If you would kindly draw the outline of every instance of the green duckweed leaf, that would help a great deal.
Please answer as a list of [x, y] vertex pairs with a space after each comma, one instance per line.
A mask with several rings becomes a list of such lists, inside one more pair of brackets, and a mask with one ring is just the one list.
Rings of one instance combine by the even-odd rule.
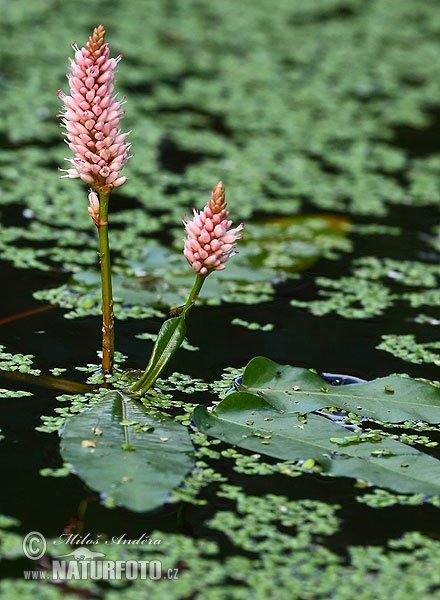
[[[110, 392], [100, 402], [67, 420], [62, 434], [61, 453], [64, 461], [71, 464], [79, 477], [91, 488], [112, 499], [117, 504], [137, 512], [153, 510], [166, 502], [171, 491], [178, 486], [193, 464], [192, 454], [193, 448], [187, 429], [174, 421], [171, 417], [158, 412], [153, 413], [120, 392]], [[120, 422], [130, 422], [132, 425], [124, 425]]]
[[[336, 407], [366, 417], [392, 422], [400, 422], [406, 420], [421, 420], [433, 423], [440, 423], [440, 389], [428, 383], [397, 375], [389, 376], [362, 383], [342, 386], [323, 385], [323, 379], [318, 375], [306, 369], [281, 365], [264, 357], [256, 357], [249, 362], [243, 374], [242, 387], [247, 392], [260, 396], [275, 409], [301, 414], [327, 407]], [[239, 396], [244, 392], [233, 392], [230, 396]]]
[[381, 336], [383, 341], [375, 347], [380, 350], [383, 350], [390, 353], [394, 356], [415, 364], [432, 363], [440, 366], [440, 342], [429, 342], [421, 343], [417, 342], [414, 334], [397, 335], [395, 334], [385, 334]]
[[383, 314], [388, 308], [392, 306], [396, 297], [385, 285], [378, 281], [373, 281], [348, 276], [337, 279], [332, 279], [325, 277], [318, 277], [315, 282], [320, 286], [318, 300], [305, 301], [294, 299], [290, 301], [291, 306], [306, 308], [314, 315], [319, 316], [336, 313], [343, 317], [350, 319], [364, 319]]
[[342, 442], [345, 432], [344, 428], [322, 416], [308, 414], [306, 420], [298, 420], [298, 414], [277, 411], [265, 399], [246, 392], [228, 395], [212, 413], [199, 404], [194, 411], [194, 424], [204, 433], [245, 449], [285, 460], [302, 460], [314, 464], [310, 459], [316, 461], [324, 474], [361, 479], [380, 487], [390, 488], [402, 493], [413, 493], [438, 494], [440, 490], [440, 461], [413, 448], [392, 439], [362, 434], [358, 436], [351, 434], [347, 443]]

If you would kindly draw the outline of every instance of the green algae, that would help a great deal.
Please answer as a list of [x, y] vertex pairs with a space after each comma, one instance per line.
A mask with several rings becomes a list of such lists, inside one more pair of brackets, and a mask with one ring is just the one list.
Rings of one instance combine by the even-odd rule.
[[34, 359], [34, 355], [26, 355], [18, 353], [13, 354], [9, 352], [5, 352], [5, 346], [0, 345], [0, 371], [17, 372], [30, 375], [40, 375], [41, 370], [33, 368]]
[[357, 259], [353, 261], [354, 271], [355, 276], [365, 279], [374, 280], [384, 279], [393, 281], [404, 286], [430, 288], [435, 288], [439, 286], [440, 282], [440, 265], [436, 264], [426, 263], [419, 261], [400, 260], [385, 258], [381, 259], [377, 257], [369, 256]]
[[29, 392], [21, 390], [16, 390], [0, 389], [0, 398], [17, 398], [26, 396], [30, 396], [33, 394]]
[[383, 314], [393, 303], [394, 296], [387, 287], [378, 282], [363, 280], [353, 277], [344, 277], [333, 279], [321, 277], [316, 279], [316, 283], [320, 286], [319, 295], [323, 298], [310, 301], [291, 300], [290, 304], [295, 307], [305, 307], [314, 315], [320, 316], [335, 312], [344, 318], [355, 319], [364, 319]]
[[[264, 1], [216, 4], [200, 1], [129, 4], [114, 0], [68, 3], [19, 1], [2, 3], [2, 38], [14, 42], [1, 44], [2, 82], [0, 177], [2, 222], [14, 217], [14, 226], [2, 225], [0, 257], [19, 268], [73, 274], [66, 285], [37, 293], [40, 300], [58, 305], [72, 318], [99, 314], [100, 297], [95, 290], [97, 267], [95, 231], [86, 212], [87, 192], [79, 181], [59, 180], [56, 171], [66, 155], [54, 117], [60, 106], [54, 92], [65, 83], [70, 41], [83, 43], [103, 14], [113, 55], [124, 52], [117, 79], [128, 98], [124, 129], [130, 129], [135, 155], [125, 168], [130, 181], [112, 197], [111, 216], [116, 280], [121, 289], [116, 305], [117, 319], [163, 317], [163, 310], [181, 304], [191, 275], [179, 277], [186, 266], [182, 259], [180, 217], [194, 206], [201, 207], [216, 180], [224, 179], [234, 221], [249, 220], [244, 247], [224, 278], [213, 279], [211, 291], [206, 287], [206, 303], [237, 302], [256, 304], [274, 299], [279, 282], [294, 278], [297, 261], [318, 256], [338, 260], [353, 249], [350, 237], [321, 238], [315, 229], [305, 240], [296, 227], [286, 241], [284, 229], [269, 224], [274, 213], [290, 218], [303, 210], [350, 213], [354, 235], [399, 235], [405, 228], [375, 222], [394, 206], [436, 208], [440, 194], [438, 154], [427, 156], [427, 140], [436, 138], [439, 79], [438, 14], [432, 2], [403, 0], [321, 0], [304, 3], [281, 0], [273, 12]], [[209, 504], [204, 492], [221, 483], [220, 496], [233, 505], [212, 515], [210, 539], [195, 539], [179, 534], [161, 534], [166, 543], [147, 557], [159, 557], [172, 566], [186, 559], [180, 582], [138, 582], [124, 591], [124, 597], [179, 598], [197, 594], [198, 598], [317, 598], [438, 597], [439, 542], [415, 533], [384, 545], [351, 547], [346, 562], [327, 548], [330, 536], [337, 531], [336, 507], [323, 504], [287, 504], [285, 497], [258, 498], [225, 485], [231, 472], [252, 477], [271, 474], [302, 475], [301, 467], [210, 445], [198, 437], [199, 465], [176, 496], [190, 504]], [[294, 304], [318, 315], [334, 314], [361, 319], [386, 315], [400, 302], [409, 310], [440, 306], [438, 267], [433, 264], [367, 256], [353, 263], [339, 278], [318, 277], [319, 300]], [[216, 382], [194, 382], [179, 373], [159, 382], [150, 399], [155, 406], [181, 412], [175, 417], [188, 426], [193, 405], [175, 394], [225, 393], [242, 370], [232, 367]], [[414, 364], [437, 359], [436, 343], [408, 339], [395, 328], [392, 353]], [[64, 595], [55, 588], [8, 578], [0, 584], [0, 597], [58, 597]], [[92, 394], [83, 402], [69, 394], [59, 399], [66, 404], [41, 430], [57, 432], [67, 417], [81, 410], [96, 397]], [[382, 494], [374, 507], [437, 501], [409, 496], [392, 498]], [[34, 369], [23, 354], [21, 359], [3, 358], [8, 369]], [[21, 536], [4, 543], [9, 559], [20, 556]], [[425, 233], [429, 248], [439, 251], [439, 227]], [[115, 558], [146, 557], [139, 549], [113, 550]], [[85, 368], [90, 382], [103, 383], [95, 364]], [[217, 541], [225, 535], [234, 549], [226, 558]], [[254, 256], [262, 243], [266, 249], [255, 270]], [[117, 589], [98, 593], [113, 600], [121, 594]], [[218, 469], [218, 454], [229, 462], [224, 472]], [[162, 252], [167, 273], [161, 272], [158, 254]], [[417, 142], [405, 146], [404, 132]], [[407, 424], [426, 431], [427, 423]], [[147, 248], [160, 249], [148, 259]], [[358, 216], [374, 222], [356, 223]]]
[[396, 494], [387, 490], [377, 489], [370, 493], [365, 494], [362, 496], [356, 498], [357, 502], [377, 509], [386, 508], [398, 505], [407, 506], [420, 506], [423, 504], [431, 504], [440, 509], [440, 496], [427, 496], [423, 494]]
[[[143, 205], [121, 219], [144, 234], [159, 230], [159, 223], [144, 212], [159, 209], [177, 217], [196, 203], [191, 190], [203, 193], [221, 176], [240, 208], [239, 218], [247, 219], [254, 211], [270, 212], [276, 201], [278, 213], [296, 213], [305, 200], [324, 210], [347, 210], [364, 214], [385, 214], [389, 202], [432, 204], [439, 195], [435, 157], [411, 157], [394, 143], [396, 125], [428, 129], [433, 118], [426, 108], [436, 106], [438, 94], [435, 77], [437, 40], [429, 2], [420, 2], [415, 10], [410, 3], [393, 2], [351, 3], [349, 18], [338, 20], [338, 8], [346, 9], [346, 3], [334, 4], [332, 18], [323, 22], [324, 3], [316, 3], [305, 20], [301, 10], [284, 0], [272, 14], [261, 5], [245, 5], [240, 12], [230, 10], [230, 1], [215, 10], [205, 3], [187, 2], [184, 7], [148, 9], [148, 35], [144, 36], [142, 17], [147, 8], [139, 4], [135, 21], [119, 1], [112, 1], [106, 24], [113, 49], [124, 49], [125, 61], [118, 74], [118, 83], [128, 94], [126, 126], [133, 129], [132, 138], [135, 157], [126, 168], [131, 184], [122, 188], [112, 204], [123, 205], [125, 197]], [[64, 28], [46, 3], [34, 3], [33, 18], [44, 25], [44, 45], [38, 29], [26, 34], [26, 43], [20, 43], [28, 18], [8, 9], [3, 24], [17, 49], [13, 54], [5, 44], [1, 52], [6, 65], [1, 125], [4, 136], [18, 147], [1, 152], [4, 202], [16, 202], [35, 211], [42, 224], [66, 218], [66, 203], [78, 224], [82, 206], [85, 212], [86, 196], [80, 182], [69, 182], [68, 190], [50, 169], [62, 162], [64, 152], [53, 116], [58, 109], [57, 99], [46, 90], [60, 88], [66, 66], [58, 57], [65, 40], [87, 30], [89, 20], [98, 18], [101, 2], [81, 12], [63, 6]], [[50, 142], [42, 154], [35, 140]], [[29, 112], [27, 97], [40, 98]], [[427, 24], [424, 37], [419, 38], [419, 22]], [[401, 179], [404, 171], [411, 185], [409, 193]], [[166, 146], [172, 150], [163, 162]], [[44, 65], [45, 77], [36, 76]], [[298, 43], [290, 44], [292, 34]], [[170, 223], [168, 215], [160, 220]]]
[[[307, 302], [294, 299], [290, 302], [292, 306], [308, 308], [311, 313], [319, 316], [331, 313], [336, 313], [346, 318], [363, 319], [381, 315], [400, 301], [406, 301], [411, 308], [418, 308], [422, 306], [440, 306], [440, 296], [438, 288], [440, 281], [440, 267], [436, 264], [418, 261], [400, 260], [370, 256], [365, 256], [352, 261], [351, 276], [341, 276], [338, 280], [319, 276], [315, 281], [319, 287], [318, 292], [319, 298]], [[406, 288], [419, 288], [418, 291], [407, 292]]]
[[416, 342], [415, 335], [411, 334], [400, 335], [386, 334], [382, 336], [382, 341], [377, 347], [377, 349], [385, 351], [395, 356], [408, 362], [416, 364], [429, 363], [433, 363], [440, 366], [440, 342]]
[[[150, 532], [152, 539], [161, 539], [161, 544], [142, 546], [107, 544], [100, 541], [93, 549], [104, 552], [107, 560], [161, 560], [164, 570], [179, 565], [178, 579], [134, 581], [124, 588], [124, 597], [135, 598], [142, 591], [151, 597], [176, 599], [196, 594], [199, 598], [241, 599], [252, 595], [256, 598], [304, 599], [313, 600], [333, 597], [337, 590], [337, 598], [349, 600], [355, 596], [366, 600], [393, 595], [396, 589], [400, 598], [410, 599], [416, 591], [423, 598], [438, 596], [439, 542], [417, 532], [410, 532], [397, 539], [391, 539], [383, 546], [348, 546], [346, 560], [324, 546], [340, 528], [339, 506], [311, 500], [292, 501], [282, 495], [272, 494], [262, 497], [246, 495], [239, 486], [221, 484], [219, 495], [235, 510], [221, 510], [208, 523], [212, 534], [220, 534], [228, 539], [234, 551], [221, 558], [222, 551], [218, 543], [212, 540], [194, 539], [187, 536], [159, 531]], [[30, 594], [41, 593], [42, 582], [23, 582], [6, 578], [0, 585], [0, 595], [12, 598], [19, 594], [26, 599]], [[2, 531], [3, 547], [9, 558], [19, 558], [21, 550], [21, 537], [9, 529], [15, 525], [10, 523], [8, 529]], [[113, 600], [121, 593], [121, 582], [109, 582], [109, 587], [99, 593], [100, 597]], [[50, 538], [48, 542], [49, 552], [56, 556], [63, 550], [59, 540]], [[46, 583], [43, 588], [48, 598], [58, 598], [57, 590]], [[92, 581], [85, 581], [86, 589], [94, 589]], [[74, 586], [70, 591], [76, 598]]]
[[[164, 295], [159, 288], [130, 300], [136, 305], [127, 306], [127, 282], [137, 282], [126, 261], [136, 262], [136, 270], [147, 268], [139, 249], [152, 243], [151, 237], [166, 226], [174, 238], [182, 237], [175, 224], [190, 207], [198, 204], [219, 177], [224, 179], [240, 219], [248, 219], [257, 212], [293, 215], [306, 203], [322, 210], [334, 210], [369, 215], [385, 215], [389, 203], [433, 205], [439, 197], [436, 156], [412, 156], [407, 148], [398, 148], [396, 128], [411, 127], [429, 132], [436, 95], [435, 72], [437, 40], [428, 1], [413, 5], [394, 1], [387, 3], [317, 3], [305, 10], [283, 0], [274, 15], [259, 5], [245, 5], [238, 14], [226, 5], [215, 9], [202, 2], [149, 10], [148, 18], [149, 36], [135, 35], [138, 25], [116, 0], [106, 23], [112, 47], [124, 46], [125, 61], [118, 72], [118, 83], [128, 94], [126, 125], [133, 128], [132, 139], [135, 155], [126, 168], [130, 181], [112, 199], [113, 250], [121, 259], [124, 292], [118, 318], [145, 318], [152, 314], [148, 306], [157, 301], [172, 305], [182, 299], [179, 293]], [[58, 55], [67, 35], [44, 3], [35, 3], [33, 17], [45, 25], [45, 44], [34, 31], [12, 56], [7, 47], [1, 50], [6, 61], [3, 131], [14, 146], [2, 150], [2, 201], [24, 214], [23, 227], [4, 227], [0, 248], [0, 256], [17, 267], [80, 272], [96, 264], [94, 233], [85, 211], [86, 192], [80, 182], [58, 180], [54, 168], [65, 156], [52, 116], [57, 110], [56, 98], [45, 93], [50, 84], [56, 90], [63, 79], [63, 64], [50, 59]], [[220, 286], [224, 301], [254, 303], [269, 301], [275, 292], [271, 282], [293, 269], [298, 256], [327, 253], [350, 250], [348, 238], [327, 250], [314, 239], [310, 248], [302, 237], [305, 224], [293, 231], [290, 242], [267, 222], [254, 240], [267, 246], [268, 254], [260, 268], [262, 282], [216, 286], [207, 302], [216, 304]], [[70, 318], [99, 313], [99, 300], [85, 289], [84, 281], [77, 278], [64, 288], [40, 291], [36, 297], [66, 307]], [[82, 15], [64, 6], [65, 21], [76, 35], [99, 10], [99, 2]], [[4, 25], [19, 42], [28, 17], [7, 8]], [[357, 312], [335, 298], [335, 307], [315, 306], [315, 315], [340, 309], [340, 315], [364, 318], [369, 308]], [[423, 293], [406, 297], [412, 306], [439, 305], [435, 292], [425, 299]], [[31, 86], [41, 102], [32, 115], [23, 100]], [[382, 297], [370, 312], [381, 315], [387, 292], [370, 286], [367, 292]], [[41, 59], [47, 71], [44, 90], [35, 74], [35, 62]], [[145, 40], [148, 50], [142, 53], [132, 39]], [[422, 41], [417, 33], [420, 21], [427, 25]], [[162, 273], [164, 287], [177, 277], [172, 270], [169, 278]], [[49, 141], [43, 154], [35, 140]], [[297, 44], [290, 44], [292, 26]], [[249, 254], [255, 253], [255, 244], [249, 243]], [[139, 23], [146, 8], [139, 6]], [[17, 85], [17, 72], [24, 75]], [[351, 46], [351, 54], [340, 51]]]
[[251, 331], [260, 331], [265, 332], [274, 330], [274, 324], [270, 323], [261, 324], [257, 322], [251, 322], [238, 318], [234, 318], [231, 322], [231, 324], [242, 327]]

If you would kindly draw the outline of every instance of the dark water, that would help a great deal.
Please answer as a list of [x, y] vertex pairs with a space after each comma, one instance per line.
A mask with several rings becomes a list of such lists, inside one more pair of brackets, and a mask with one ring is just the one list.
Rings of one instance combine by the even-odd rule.
[[[189, 342], [203, 348], [202, 352], [179, 352], [172, 369], [211, 381], [219, 377], [225, 366], [244, 366], [254, 355], [264, 355], [282, 363], [315, 368], [321, 371], [349, 374], [367, 379], [382, 376], [392, 372], [408, 372], [413, 376], [438, 378], [437, 368], [431, 365], [411, 365], [375, 349], [381, 334], [389, 332], [415, 332], [420, 340], [433, 338], [427, 326], [414, 324], [408, 317], [408, 307], [398, 305], [387, 312], [385, 316], [366, 320], [347, 320], [337, 316], [315, 317], [305, 311], [288, 306], [290, 298], [312, 299], [315, 292], [314, 278], [318, 275], [336, 276], [348, 270], [352, 255], [335, 262], [324, 260], [317, 263], [299, 280], [281, 286], [274, 302], [256, 306], [228, 305], [211, 308], [198, 308], [190, 315]], [[57, 435], [37, 432], [41, 414], [50, 415], [59, 403], [54, 399], [61, 391], [10, 379], [0, 372], [0, 387], [33, 391], [33, 397], [1, 400], [1, 427], [6, 438], [0, 444], [1, 491], [0, 512], [20, 519], [22, 534], [36, 529], [48, 537], [57, 537], [79, 517], [85, 519], [84, 530], [92, 535], [99, 532], [135, 537], [140, 531], [178, 531], [194, 536], [206, 536], [203, 522], [219, 509], [229, 506], [229, 501], [215, 497], [215, 484], [208, 489], [209, 505], [203, 508], [180, 504], [166, 506], [152, 513], [138, 514], [121, 509], [109, 510], [101, 506], [97, 497], [77, 477], [43, 478], [38, 474], [41, 468], [61, 466]], [[341, 504], [341, 530], [329, 539], [329, 547], [343, 553], [349, 544], [380, 543], [413, 529], [438, 537], [440, 532], [436, 527], [438, 510], [431, 507], [401, 507], [376, 510], [357, 503], [352, 481], [342, 479], [327, 479], [313, 475], [305, 475], [299, 480], [276, 476], [243, 476], [233, 473], [229, 481], [243, 486], [249, 494], [280, 493], [291, 498], [310, 498]], [[54, 309], [0, 324], [0, 340], [8, 352], [34, 354], [36, 367], [47, 373], [49, 368], [97, 362], [96, 352], [100, 343], [100, 318], [65, 320], [61, 309]], [[426, 255], [427, 249], [422, 234], [432, 226], [433, 216], [431, 209], [404, 209], [400, 207], [393, 210], [384, 223], [398, 225], [405, 231], [401, 236], [353, 236], [356, 256], [374, 255], [416, 260]], [[32, 296], [32, 290], [61, 284], [63, 276], [16, 270], [2, 263], [2, 278], [6, 283], [0, 298], [0, 320], [42, 306]], [[128, 356], [126, 367], [141, 368], [146, 362], [149, 348], [148, 343], [133, 338], [143, 327], [139, 321], [117, 322], [117, 349]], [[266, 333], [238, 329], [229, 323], [234, 317], [276, 324], [275, 331]], [[85, 374], [70, 368], [65, 376], [82, 383]], [[2, 573], [12, 574], [17, 567], [7, 562]], [[199, 399], [206, 402], [206, 394]]]

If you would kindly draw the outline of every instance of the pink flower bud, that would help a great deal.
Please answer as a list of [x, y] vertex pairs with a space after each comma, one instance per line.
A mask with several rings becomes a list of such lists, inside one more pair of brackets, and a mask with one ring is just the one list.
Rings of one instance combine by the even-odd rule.
[[88, 195], [89, 203], [88, 211], [94, 222], [98, 227], [100, 219], [99, 215], [100, 209], [100, 205], [98, 195], [92, 189]]
[[192, 220], [183, 218], [187, 235], [184, 245], [184, 255], [193, 269], [200, 275], [206, 276], [214, 270], [223, 270], [229, 257], [236, 253], [235, 248], [235, 241], [242, 238], [241, 231], [244, 227], [243, 223], [234, 229], [230, 230], [232, 222], [227, 219], [229, 213], [226, 209], [224, 185], [220, 181], [214, 189], [210, 200], [206, 205], [203, 211], [199, 213], [194, 209], [194, 215]]

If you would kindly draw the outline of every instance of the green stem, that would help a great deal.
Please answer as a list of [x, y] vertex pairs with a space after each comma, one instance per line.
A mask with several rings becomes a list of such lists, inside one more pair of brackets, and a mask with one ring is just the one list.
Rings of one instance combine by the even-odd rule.
[[103, 323], [102, 330], [102, 371], [106, 374], [111, 373], [113, 369], [114, 353], [114, 324], [113, 301], [111, 272], [110, 251], [108, 235], [108, 215], [109, 193], [99, 193], [99, 200], [100, 204], [98, 229], [99, 237], [100, 257], [102, 296], [102, 307], [101, 305]]
[[184, 339], [186, 330], [185, 319], [190, 310], [194, 305], [206, 278], [206, 276], [197, 275], [195, 282], [187, 300], [179, 316], [171, 318], [163, 323], [155, 342], [148, 365], [139, 380], [131, 386], [130, 392], [139, 392], [144, 395], [152, 386], [157, 378], [173, 357], [180, 346]]
[[202, 276], [197, 274], [195, 282], [187, 300], [182, 310], [181, 315], [185, 318], [195, 303], [200, 292], [204, 282], [207, 276]]

